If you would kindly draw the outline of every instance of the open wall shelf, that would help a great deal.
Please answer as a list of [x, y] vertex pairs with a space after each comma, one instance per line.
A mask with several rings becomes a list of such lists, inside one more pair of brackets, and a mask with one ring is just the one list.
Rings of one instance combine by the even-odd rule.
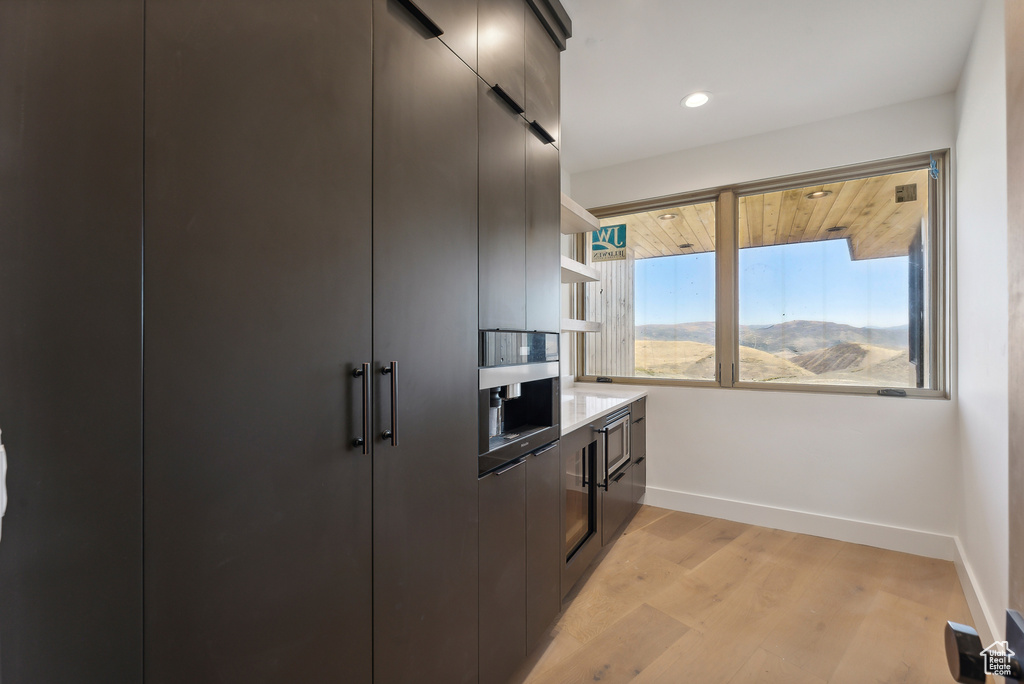
[[597, 219], [579, 204], [562, 192], [561, 197], [561, 234], [573, 234], [586, 232], [598, 229], [601, 225]]

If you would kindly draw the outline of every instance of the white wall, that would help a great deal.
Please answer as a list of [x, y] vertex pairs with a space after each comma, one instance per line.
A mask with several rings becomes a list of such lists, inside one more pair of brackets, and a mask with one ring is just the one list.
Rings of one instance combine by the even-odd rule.
[[[648, 407], [649, 503], [952, 559], [958, 436], [955, 401], [717, 389], [652, 387]], [[950, 95], [857, 114], [833, 120], [571, 176], [574, 198], [589, 207], [952, 147], [954, 142], [954, 97]]]
[[945, 400], [890, 399], [863, 395], [829, 395], [776, 391], [651, 387], [648, 403], [648, 504], [657, 505], [949, 559], [953, 552], [954, 511], [950, 504], [954, 488], [956, 409], [953, 402]]
[[961, 449], [958, 534], [964, 560], [993, 633], [1002, 633], [1004, 612], [1008, 603], [1008, 495], [1005, 479], [1008, 474], [1008, 419], [1007, 352], [1008, 336], [1007, 219], [1005, 50], [1003, 0], [987, 0], [956, 97], [957, 140], [956, 145], [959, 379], [959, 414]]
[[864, 112], [816, 123], [571, 175], [573, 198], [587, 208], [793, 174], [952, 147], [954, 110], [953, 95], [945, 95]]

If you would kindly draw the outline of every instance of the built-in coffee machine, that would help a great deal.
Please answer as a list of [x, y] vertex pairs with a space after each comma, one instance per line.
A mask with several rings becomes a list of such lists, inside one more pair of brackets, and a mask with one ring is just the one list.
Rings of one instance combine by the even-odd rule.
[[552, 333], [482, 331], [480, 344], [479, 389], [479, 466], [481, 476], [559, 437], [559, 364], [558, 355], [559, 335]]

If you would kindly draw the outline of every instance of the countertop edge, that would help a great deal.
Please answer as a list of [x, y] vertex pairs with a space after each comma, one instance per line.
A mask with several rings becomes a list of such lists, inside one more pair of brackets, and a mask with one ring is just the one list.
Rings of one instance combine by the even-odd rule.
[[[578, 396], [584, 397], [588, 395], [598, 397], [617, 400], [601, 409], [575, 420], [571, 423], [562, 422], [560, 432], [562, 437], [595, 420], [629, 405], [638, 399], [648, 396], [648, 389], [627, 390], [620, 388], [610, 388], [594, 385], [584, 385], [577, 383], [571, 388], [562, 391], [561, 402], [562, 406], [572, 401]], [[569, 400], [564, 397], [573, 395]]]

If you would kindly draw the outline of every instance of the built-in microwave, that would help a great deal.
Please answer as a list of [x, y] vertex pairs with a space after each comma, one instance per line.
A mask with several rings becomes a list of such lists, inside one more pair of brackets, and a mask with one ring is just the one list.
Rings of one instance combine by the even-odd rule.
[[611, 415], [606, 419], [604, 427], [600, 431], [604, 434], [605, 448], [605, 461], [603, 471], [604, 485], [606, 489], [609, 481], [616, 473], [628, 465], [630, 461], [630, 412], [628, 407]]

